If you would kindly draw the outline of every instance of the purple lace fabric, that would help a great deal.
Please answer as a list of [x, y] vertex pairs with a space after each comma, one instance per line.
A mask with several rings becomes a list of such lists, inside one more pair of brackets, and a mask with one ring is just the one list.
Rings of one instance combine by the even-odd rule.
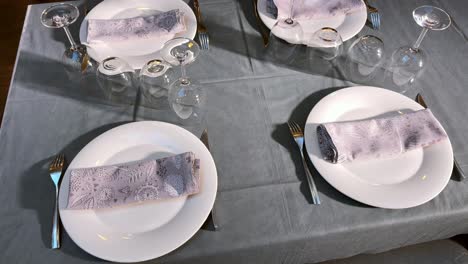
[[[351, 13], [361, 9], [366, 7], [365, 6], [362, 0], [294, 0], [293, 11], [293, 18], [300, 19], [316, 19], [325, 18], [336, 15], [341, 14]], [[278, 10], [278, 17], [282, 18], [286, 18], [289, 16], [291, 0], [273, 0]]]
[[68, 202], [67, 209], [90, 209], [107, 208], [125, 204], [154, 200], [165, 199], [194, 194], [199, 192], [199, 172], [200, 164], [199, 160], [195, 158], [193, 153], [188, 152], [182, 154], [160, 159], [135, 162], [120, 165], [89, 168], [75, 169], [71, 171]]
[[338, 163], [356, 160], [365, 160], [381, 158], [388, 158], [412, 150], [427, 147], [448, 138], [441, 125], [428, 108], [423, 110], [417, 111], [401, 115], [401, 114], [392, 117], [354, 121], [322, 124], [317, 127], [317, 132], [319, 147], [324, 159], [333, 163]]
[[155, 15], [142, 17], [137, 17], [125, 19], [88, 19], [88, 29], [87, 42], [89, 43], [99, 41], [119, 41], [139, 39], [146, 39], [156, 37], [171, 40], [176, 34], [186, 30], [183, 13], [178, 10], [171, 10], [166, 12]]

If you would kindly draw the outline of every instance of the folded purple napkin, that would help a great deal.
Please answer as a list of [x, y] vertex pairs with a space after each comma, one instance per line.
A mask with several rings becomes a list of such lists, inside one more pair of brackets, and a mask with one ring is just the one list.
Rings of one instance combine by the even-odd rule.
[[120, 205], [151, 200], [156, 200], [189, 195], [194, 194], [199, 192], [199, 171], [200, 165], [199, 160], [195, 158], [193, 153], [188, 152], [181, 154], [155, 160], [149, 160], [129, 163], [121, 165], [90, 168], [74, 169], [71, 171], [68, 202], [67, 209], [94, 209], [112, 207]]
[[399, 114], [395, 116], [382, 118], [357, 121], [342, 122], [322, 124], [317, 127], [317, 132], [319, 147], [324, 159], [333, 163], [338, 163], [356, 160], [364, 160], [380, 158], [388, 158], [415, 149], [427, 147], [448, 138], [441, 125], [429, 109], [425, 109], [405, 114]]
[[300, 19], [316, 19], [325, 18], [336, 15], [341, 14], [351, 13], [361, 9], [366, 7], [365, 6], [362, 0], [273, 0], [278, 9], [278, 17], [285, 18], [289, 16], [290, 8], [291, 3], [293, 2], [293, 18]]
[[97, 41], [120, 41], [127, 40], [144, 39], [156, 37], [166, 39], [168, 40], [174, 38], [175, 34], [186, 30], [183, 13], [176, 9], [159, 14], [142, 17], [137, 17], [125, 19], [88, 19], [88, 29], [87, 42], [89, 43]]

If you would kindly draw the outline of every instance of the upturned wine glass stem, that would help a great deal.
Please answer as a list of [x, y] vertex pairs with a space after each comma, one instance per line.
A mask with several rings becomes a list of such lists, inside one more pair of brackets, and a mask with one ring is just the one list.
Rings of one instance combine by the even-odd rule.
[[183, 61], [180, 61], [181, 74], [180, 81], [181, 83], [185, 85], [189, 84], [189, 80], [186, 74], [185, 64], [184, 66]]
[[290, 0], [289, 12], [288, 16], [289, 15], [286, 21], [293, 21], [293, 12], [294, 0]]
[[77, 45], [72, 36], [68, 28], [68, 26], [67, 26], [63, 27], [63, 28], [67, 36], [72, 48], [74, 49], [78, 46]]
[[421, 32], [418, 38], [414, 44], [412, 48], [415, 50], [418, 50], [422, 41], [424, 38], [428, 30], [428, 28], [424, 27]]

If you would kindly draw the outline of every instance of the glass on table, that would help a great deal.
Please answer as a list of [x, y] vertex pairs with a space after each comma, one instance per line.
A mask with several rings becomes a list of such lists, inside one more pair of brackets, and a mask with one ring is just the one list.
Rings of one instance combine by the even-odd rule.
[[303, 39], [303, 30], [301, 26], [298, 21], [293, 18], [293, 14], [294, 0], [291, 0], [289, 5], [290, 9], [287, 18], [282, 18], [278, 17], [277, 21], [271, 29], [271, 34], [284, 40], [292, 44], [301, 44]]
[[134, 80], [134, 69], [126, 62], [122, 59], [115, 57], [111, 57], [102, 61], [97, 68], [96, 73], [97, 80], [100, 87], [106, 92], [110, 94], [123, 94], [130, 90], [132, 90], [135, 85]]
[[65, 3], [61, 3], [50, 6], [43, 11], [41, 17], [41, 21], [43, 25], [49, 28], [63, 28], [70, 43], [70, 47], [65, 50], [62, 56], [62, 61], [67, 71], [72, 73], [77, 72], [83, 72], [90, 66], [92, 66], [92, 61], [90, 60], [85, 46], [75, 42], [68, 27], [70, 25], [77, 21], [79, 14], [79, 9], [74, 5]]
[[312, 36], [306, 43], [313, 55], [311, 56], [318, 56], [326, 60], [332, 60], [336, 58], [341, 54], [343, 41], [340, 35], [336, 29], [329, 27], [325, 27], [316, 31]]
[[155, 59], [147, 62], [141, 70], [139, 76], [139, 83], [143, 94], [147, 101], [148, 100], [150, 104], [155, 104], [154, 106], [162, 105], [167, 102], [169, 88], [172, 82], [176, 80], [176, 77], [173, 68], [167, 63], [159, 59]]
[[370, 78], [377, 68], [382, 65], [385, 57], [384, 49], [384, 45], [383, 41], [379, 38], [375, 36], [369, 35], [364, 36], [360, 37], [352, 43], [347, 53], [348, 59], [351, 62], [349, 66], [351, 75], [356, 78], [365, 77]]
[[[425, 5], [427, 6], [421, 6], [413, 10], [413, 18], [419, 26], [423, 27], [423, 28], [418, 38], [412, 46], [404, 46], [399, 48], [393, 52], [390, 69], [392, 73], [392, 78], [394, 83], [399, 86], [411, 85], [426, 64], [427, 60], [427, 56], [424, 51], [420, 47], [421, 43], [429, 29], [439, 31], [444, 30], [450, 26], [451, 22], [450, 16], [442, 9], [435, 7]], [[405, 88], [401, 93], [405, 93], [409, 90]]]
[[179, 118], [188, 123], [201, 121], [203, 108], [206, 98], [205, 92], [203, 88], [197, 81], [190, 78], [186, 72], [186, 65], [194, 62], [198, 56], [200, 51], [200, 48], [196, 42], [188, 38], [175, 38], [166, 42], [161, 52], [163, 59], [172, 65], [180, 68], [180, 76], [170, 85], [168, 97], [170, 105]]
[[298, 44], [302, 44], [303, 38], [303, 30], [301, 26], [298, 21], [293, 18], [294, 0], [290, 0], [289, 7], [288, 17], [282, 18], [278, 17], [277, 22], [273, 26], [270, 31], [269, 42], [267, 48], [267, 54], [269, 57], [281, 62], [288, 63], [292, 62], [294, 58], [295, 53], [299, 46]]

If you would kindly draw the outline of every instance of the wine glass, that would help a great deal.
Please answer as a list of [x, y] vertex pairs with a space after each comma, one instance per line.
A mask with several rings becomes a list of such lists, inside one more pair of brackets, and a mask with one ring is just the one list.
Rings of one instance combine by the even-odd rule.
[[303, 37], [303, 31], [301, 26], [297, 21], [293, 19], [294, 4], [294, 0], [290, 0], [289, 7], [288, 17], [284, 18], [278, 17], [277, 21], [270, 31], [271, 35], [275, 36], [292, 44], [301, 44]]
[[153, 59], [155, 60], [148, 61], [141, 70], [139, 76], [139, 81], [142, 92], [144, 96], [149, 102], [153, 104], [160, 105], [164, 104], [167, 100], [168, 95], [168, 91], [171, 83], [175, 80], [175, 76], [173, 68], [170, 65], [163, 61], [158, 59]]
[[333, 60], [341, 54], [343, 41], [340, 35], [336, 29], [329, 27], [325, 27], [316, 31], [308, 41], [306, 46], [312, 47], [315, 54], [322, 58], [326, 60]]
[[85, 46], [75, 42], [69, 30], [68, 26], [76, 22], [79, 16], [79, 9], [74, 5], [65, 3], [61, 3], [50, 6], [43, 11], [41, 17], [41, 21], [44, 26], [50, 28], [63, 28], [70, 43], [70, 47], [65, 50], [62, 57], [62, 61], [67, 71], [74, 72], [84, 72], [92, 63], [88, 56]]
[[179, 67], [181, 73], [180, 77], [171, 84], [169, 90], [169, 101], [174, 111], [178, 117], [187, 122], [198, 121], [202, 118], [202, 112], [205, 99], [205, 93], [203, 88], [198, 83], [186, 75], [186, 65], [195, 61], [200, 51], [199, 45], [190, 38], [180, 38], [175, 38], [166, 42], [161, 52], [163, 59], [172, 65]]
[[383, 63], [385, 55], [384, 52], [384, 45], [383, 41], [379, 38], [375, 36], [370, 35], [366, 35], [359, 38], [353, 42], [348, 50], [348, 58], [351, 62], [350, 69], [354, 76], [359, 77], [370, 77], [377, 67], [379, 67]]
[[122, 95], [127, 94], [129, 91], [137, 89], [131, 89], [134, 85], [134, 69], [126, 62], [122, 59], [115, 57], [111, 57], [102, 61], [97, 68], [96, 75], [99, 86], [106, 92], [110, 95]]
[[412, 84], [417, 76], [426, 64], [427, 58], [426, 53], [419, 47], [429, 29], [439, 31], [444, 30], [450, 26], [451, 22], [450, 16], [443, 10], [439, 8], [425, 5], [426, 6], [420, 6], [413, 10], [413, 18], [419, 26], [423, 27], [423, 28], [416, 42], [411, 46], [407, 46], [401, 47], [394, 51], [392, 55], [391, 70], [393, 73], [393, 79], [394, 83], [400, 86], [407, 84]]

